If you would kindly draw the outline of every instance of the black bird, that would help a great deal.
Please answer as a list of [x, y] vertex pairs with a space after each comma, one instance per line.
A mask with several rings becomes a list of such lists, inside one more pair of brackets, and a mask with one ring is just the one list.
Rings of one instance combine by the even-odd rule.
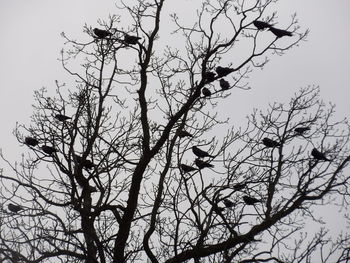
[[230, 200], [226, 198], [222, 200], [224, 201], [223, 202], [226, 207], [229, 208], [234, 206], [234, 203]]
[[204, 73], [204, 80], [209, 83], [210, 82], [214, 81], [215, 79], [216, 74], [214, 72], [208, 71]]
[[198, 158], [196, 158], [195, 161], [196, 166], [200, 169], [199, 170], [203, 169], [204, 168], [211, 168], [215, 166], [206, 161], [203, 161]]
[[204, 87], [202, 90], [202, 94], [206, 97], [210, 97], [211, 96], [211, 92], [208, 88]]
[[36, 139], [32, 137], [26, 137], [25, 140], [25, 144], [29, 146], [34, 146], [38, 145], [39, 141]]
[[233, 188], [235, 191], [239, 191], [244, 189], [246, 185], [247, 184], [242, 183], [238, 183], [234, 185], [233, 184]]
[[304, 134], [306, 131], [307, 131], [311, 129], [308, 127], [298, 127], [294, 129], [295, 133], [299, 134], [300, 135]]
[[82, 164], [84, 168], [86, 168], [88, 170], [92, 169], [95, 166], [92, 161], [87, 159], [83, 160], [83, 158], [81, 156], [77, 155], [75, 155], [76, 160], [78, 164]]
[[261, 202], [261, 201], [253, 197], [251, 197], [246, 195], [244, 196], [243, 197], [244, 202], [248, 205], [254, 205], [256, 203]]
[[45, 153], [50, 155], [54, 153], [55, 152], [57, 152], [57, 148], [56, 150], [55, 148], [51, 146], [50, 146], [45, 145], [41, 146], [42, 151]]
[[184, 173], [192, 172], [193, 171], [197, 170], [197, 169], [191, 166], [184, 164], [180, 164], [180, 168], [183, 172]]
[[225, 210], [225, 208], [223, 207], [213, 206], [213, 211], [218, 214], [219, 214]]
[[205, 157], [209, 157], [213, 158], [215, 157], [209, 154], [209, 153], [202, 150], [196, 146], [193, 146], [192, 149], [193, 153], [198, 157], [201, 158]]
[[101, 39], [105, 38], [109, 36], [112, 36], [112, 33], [108, 31], [96, 28], [94, 28], [93, 31], [96, 36]]
[[223, 78], [218, 82], [220, 82], [220, 86], [222, 90], [228, 90], [230, 87], [230, 83], [224, 79]]
[[69, 119], [70, 119], [72, 118], [61, 114], [56, 114], [55, 117], [57, 120], [64, 122], [68, 120]]
[[228, 67], [223, 67], [219, 66], [217, 67], [216, 68], [216, 72], [218, 75], [218, 77], [222, 77], [225, 76], [234, 71], [235, 70]]
[[269, 30], [278, 38], [280, 38], [284, 36], [293, 36], [293, 33], [289, 31], [275, 28], [271, 26]]
[[8, 208], [11, 212], [16, 213], [17, 213], [22, 210], [24, 209], [21, 207], [21, 206], [10, 203], [9, 205], [8, 203]]
[[141, 37], [129, 35], [126, 32], [124, 35], [124, 42], [130, 45], [134, 45], [138, 43], [138, 42], [141, 38]]
[[254, 26], [259, 30], [263, 30], [267, 28], [269, 28], [272, 26], [268, 23], [263, 21], [254, 20], [256, 21], [253, 21]]
[[319, 151], [315, 148], [314, 148], [311, 153], [311, 154], [316, 160], [331, 161], [327, 158], [326, 158], [325, 154]]
[[182, 131], [179, 131], [178, 135], [180, 138], [189, 137], [193, 137], [193, 135], [188, 132], [184, 130], [180, 130]]
[[268, 138], [264, 138], [262, 141], [265, 146], [271, 148], [277, 147], [280, 146], [280, 143], [278, 142]]

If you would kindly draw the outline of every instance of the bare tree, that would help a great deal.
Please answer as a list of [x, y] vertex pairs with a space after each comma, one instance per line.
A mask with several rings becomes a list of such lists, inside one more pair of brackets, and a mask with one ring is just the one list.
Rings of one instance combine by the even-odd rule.
[[[308, 31], [301, 33], [294, 14], [288, 27], [278, 28], [276, 13], [271, 11], [276, 0], [253, 1], [207, 0], [200, 5], [193, 25], [185, 25], [175, 13], [170, 16], [172, 24], [166, 18], [167, 0], [139, 1], [117, 3], [118, 12], [126, 16], [112, 16], [106, 21], [100, 21], [100, 28], [84, 27], [89, 40], [78, 42], [63, 34], [68, 50], [62, 52], [62, 66], [75, 80], [75, 88], [67, 88], [67, 84], [56, 82], [56, 93], [43, 89], [35, 92], [35, 104], [30, 126], [18, 125], [15, 132], [19, 142], [29, 147], [29, 151], [17, 165], [2, 158], [12, 170], [1, 172], [1, 219], [0, 258], [12, 262], [191, 262], [296, 262], [307, 261], [319, 245], [327, 255], [339, 250], [338, 262], [347, 262], [349, 238], [346, 234], [332, 244], [325, 231], [317, 232], [313, 239], [298, 238], [304, 227], [304, 219], [318, 221], [310, 209], [327, 203], [347, 205], [349, 180], [343, 172], [349, 161], [349, 127], [346, 121], [333, 121], [334, 106], [327, 107], [319, 98], [319, 88], [311, 87], [303, 89], [287, 104], [272, 104], [266, 113], [256, 111], [250, 117], [246, 128], [232, 129], [223, 137], [210, 137], [211, 131], [219, 132], [228, 124], [215, 110], [217, 103], [229, 96], [231, 89], [248, 89], [246, 80], [252, 69], [266, 65], [268, 55], [281, 54], [306, 38]], [[160, 40], [177, 38], [173, 47]], [[129, 27], [121, 27], [123, 19], [129, 20]], [[323, 256], [320, 262], [329, 262], [332, 258]], [[81, 68], [74, 65], [74, 61], [80, 63]]]

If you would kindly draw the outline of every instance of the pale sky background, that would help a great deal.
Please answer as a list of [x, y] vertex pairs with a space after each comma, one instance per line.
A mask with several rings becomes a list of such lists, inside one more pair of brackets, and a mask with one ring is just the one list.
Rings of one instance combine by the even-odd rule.
[[[114, 8], [114, 1], [88, 0], [0, 0], [0, 59], [1, 95], [0, 99], [1, 133], [0, 147], [7, 156], [14, 161], [24, 151], [12, 134], [16, 121], [20, 123], [28, 123], [32, 111], [31, 106], [33, 102], [33, 91], [45, 86], [52, 90], [54, 86], [54, 80], [66, 81], [68, 78], [57, 59], [64, 42], [60, 34], [63, 30], [70, 36], [78, 40], [82, 33], [82, 27], [85, 23], [93, 27], [97, 26], [97, 18], [107, 19], [109, 14], [119, 11]], [[311, 31], [307, 42], [302, 42], [283, 56], [273, 56], [263, 70], [256, 70], [251, 75], [251, 91], [234, 90], [231, 97], [224, 102], [227, 106], [226, 112], [234, 119], [242, 121], [247, 114], [251, 113], [253, 108], [259, 108], [266, 109], [269, 102], [278, 101], [287, 101], [301, 87], [314, 84], [321, 86], [321, 95], [324, 100], [334, 102], [337, 106], [337, 118], [350, 117], [350, 91], [348, 82], [350, 73], [350, 54], [348, 50], [350, 41], [350, 15], [350, 0], [281, 0], [279, 4], [281, 13], [278, 17], [289, 16], [296, 11], [300, 24], [304, 29], [309, 27]], [[190, 8], [190, 0], [186, 8]]]

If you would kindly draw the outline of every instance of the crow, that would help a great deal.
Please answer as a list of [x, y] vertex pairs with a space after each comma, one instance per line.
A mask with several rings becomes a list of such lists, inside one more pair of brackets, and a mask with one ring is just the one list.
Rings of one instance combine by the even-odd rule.
[[55, 152], [57, 152], [57, 148], [56, 150], [55, 148], [51, 146], [50, 146], [45, 145], [41, 146], [42, 151], [45, 153], [50, 155], [54, 153]]
[[328, 158], [326, 158], [325, 154], [319, 151], [315, 148], [311, 151], [311, 155], [317, 160], [330, 161]]
[[280, 146], [281, 144], [278, 142], [268, 138], [264, 138], [262, 141], [265, 146], [269, 148], [272, 148]]
[[141, 37], [129, 35], [126, 32], [124, 35], [124, 42], [130, 45], [134, 45], [138, 43], [138, 42], [141, 38]]
[[184, 173], [192, 172], [193, 171], [197, 170], [197, 169], [191, 166], [184, 164], [180, 164], [180, 168], [183, 172]]
[[293, 36], [293, 33], [289, 31], [275, 28], [271, 26], [269, 29], [277, 38], [280, 38], [284, 36]]
[[222, 79], [224, 78], [220, 79], [219, 84], [220, 82], [220, 86], [222, 90], [228, 90], [230, 87], [230, 83], [224, 79]]
[[203, 78], [204, 76], [204, 80], [208, 83], [211, 82], [215, 80], [215, 76], [216, 76], [214, 72], [208, 71], [206, 73], [205, 71]]
[[34, 146], [38, 145], [39, 141], [35, 138], [31, 137], [26, 137], [25, 140], [25, 144], [29, 146]]
[[219, 214], [225, 210], [225, 208], [223, 207], [213, 206], [213, 211], [218, 214]]
[[216, 72], [218, 76], [218, 77], [222, 77], [225, 76], [234, 71], [235, 70], [228, 67], [223, 67], [219, 66], [217, 67], [216, 68]]
[[253, 21], [254, 26], [259, 30], [263, 30], [267, 28], [271, 28], [271, 25], [269, 23], [262, 21], [254, 20], [256, 21]]
[[202, 150], [196, 146], [194, 146], [192, 147], [192, 151], [197, 157], [201, 158], [205, 157], [209, 157], [213, 158], [215, 157], [209, 154], [209, 153]]
[[93, 31], [96, 36], [101, 39], [106, 38], [108, 36], [112, 36], [112, 33], [108, 31], [96, 28], [94, 28]]
[[248, 205], [254, 205], [256, 203], [261, 202], [261, 201], [253, 197], [251, 197], [246, 195], [244, 196], [243, 197], [243, 201]]
[[56, 119], [62, 122], [64, 122], [68, 120], [69, 119], [70, 119], [72, 118], [61, 114], [56, 114], [55, 117]]
[[226, 198], [222, 200], [224, 201], [223, 202], [226, 207], [229, 208], [234, 206], [234, 203], [230, 200]]
[[22, 210], [24, 209], [21, 207], [21, 206], [10, 203], [9, 205], [8, 203], [8, 208], [11, 212], [16, 213], [17, 213]]
[[308, 127], [298, 127], [294, 129], [294, 132], [298, 134], [298, 135], [302, 135], [303, 134], [307, 131], [311, 129]]
[[238, 183], [234, 185], [233, 184], [233, 188], [235, 191], [239, 191], [244, 189], [246, 185], [247, 184], [242, 183]]
[[92, 161], [87, 159], [83, 160], [84, 159], [80, 156], [75, 154], [75, 157], [78, 164], [82, 164], [82, 166], [88, 170], [92, 169], [95, 166]]
[[180, 130], [182, 131], [179, 131], [178, 135], [180, 138], [189, 137], [193, 137], [193, 135], [188, 132], [184, 130]]
[[204, 87], [202, 90], [202, 94], [206, 97], [210, 97], [211, 96], [211, 92], [208, 88]]
[[195, 161], [196, 166], [200, 169], [198, 170], [200, 170], [204, 168], [211, 168], [215, 166], [209, 163], [210, 162], [203, 161], [198, 158], [196, 158]]

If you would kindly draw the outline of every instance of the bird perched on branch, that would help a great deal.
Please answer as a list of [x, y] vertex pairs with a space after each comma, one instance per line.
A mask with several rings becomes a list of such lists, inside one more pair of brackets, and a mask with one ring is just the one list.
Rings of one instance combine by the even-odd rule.
[[315, 148], [311, 151], [311, 155], [317, 160], [330, 161], [328, 158], [326, 158], [325, 154], [319, 151]]
[[17, 213], [22, 210], [24, 209], [21, 207], [21, 206], [10, 203], [9, 205], [8, 203], [8, 208], [11, 212], [16, 213]]
[[220, 86], [222, 90], [228, 90], [230, 87], [230, 83], [224, 79], [222, 79], [224, 78], [220, 79], [219, 84], [220, 82]]
[[141, 41], [141, 37], [129, 35], [130, 34], [125, 33], [124, 36], [124, 41], [126, 44], [133, 45], [137, 44], [140, 39]]
[[265, 146], [269, 148], [272, 148], [277, 147], [281, 145], [279, 142], [273, 140], [266, 137], [262, 140], [262, 141]]
[[303, 134], [307, 131], [311, 129], [308, 127], [298, 127], [294, 129], [295, 133], [299, 134], [297, 135], [302, 135]]
[[232, 188], [236, 191], [239, 191], [244, 189], [246, 185], [247, 184], [242, 183], [238, 183], [234, 185], [233, 186]]
[[99, 28], [94, 28], [93, 31], [96, 36], [101, 39], [105, 38], [109, 36], [112, 36], [112, 33], [106, 30], [98, 29]]
[[203, 169], [204, 168], [211, 168], [215, 166], [206, 161], [203, 161], [198, 158], [196, 158], [195, 161], [196, 166], [200, 169], [199, 170]]
[[182, 131], [179, 131], [178, 135], [180, 138], [189, 137], [193, 137], [193, 135], [188, 132], [184, 130], [180, 130]]
[[253, 204], [257, 203], [262, 201], [257, 199], [256, 198], [245, 195], [244, 197], [243, 195], [243, 201], [248, 205], [255, 205]]
[[211, 92], [208, 88], [204, 87], [202, 90], [202, 94], [206, 97], [210, 97], [211, 96]]
[[214, 158], [215, 157], [211, 155], [207, 152], [202, 150], [196, 146], [194, 146], [192, 147], [192, 151], [197, 157], [201, 158], [208, 157]]
[[192, 172], [193, 171], [197, 170], [197, 169], [191, 166], [184, 164], [180, 164], [180, 168], [183, 172], [184, 173]]
[[253, 21], [254, 26], [259, 30], [263, 30], [267, 28], [269, 28], [272, 26], [268, 23], [263, 21], [254, 20], [256, 21]]
[[215, 79], [216, 74], [215, 73], [210, 71], [206, 71], [204, 74], [204, 76], [203, 76], [205, 81], [208, 83], [214, 81]]
[[216, 72], [218, 76], [218, 77], [222, 77], [225, 76], [234, 71], [234, 69], [227, 67], [223, 67], [219, 66], [217, 67], [216, 68]]
[[31, 137], [26, 137], [25, 140], [25, 144], [29, 146], [34, 146], [38, 145], [39, 141], [35, 138]]
[[289, 31], [275, 28], [271, 26], [269, 29], [277, 38], [280, 38], [286, 36], [293, 36], [293, 33]]
[[226, 198], [224, 199], [223, 200], [224, 205], [228, 208], [230, 208], [234, 206], [234, 203], [230, 200]]
[[69, 119], [70, 119], [72, 118], [65, 115], [60, 114], [56, 114], [55, 117], [56, 119], [62, 122], [64, 122], [68, 120]]
[[45, 145], [41, 146], [42, 151], [45, 153], [50, 155], [54, 153], [55, 152], [57, 152], [57, 148], [56, 150], [55, 148], [51, 146], [50, 146]]
[[95, 166], [92, 161], [87, 159], [83, 160], [84, 159], [80, 156], [75, 154], [75, 157], [78, 164], [82, 164], [82, 166], [88, 170], [92, 169]]

